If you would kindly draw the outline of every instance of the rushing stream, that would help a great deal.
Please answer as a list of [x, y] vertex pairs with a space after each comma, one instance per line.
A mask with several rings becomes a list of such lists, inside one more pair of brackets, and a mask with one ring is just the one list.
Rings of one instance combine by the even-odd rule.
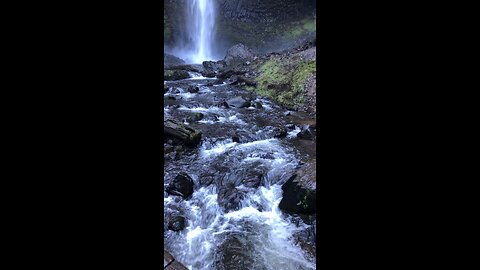
[[[226, 84], [202, 86], [214, 80], [192, 73], [192, 78], [178, 81], [164, 82], [172, 88], [164, 95], [164, 114], [202, 132], [202, 141], [200, 145], [181, 154], [173, 152], [166, 155], [164, 170], [164, 182], [166, 187], [180, 171], [187, 173], [194, 180], [194, 191], [192, 197], [185, 200], [179, 196], [174, 196], [164, 193], [164, 203], [165, 215], [180, 215], [186, 218], [185, 229], [177, 232], [165, 229], [165, 249], [190, 269], [238, 269], [281, 270], [316, 269], [314, 260], [296, 243], [294, 234], [307, 229], [310, 225], [281, 212], [278, 206], [282, 196], [281, 185], [286, 182], [303, 160], [310, 158], [304, 151], [300, 151], [295, 136], [299, 131], [299, 127], [291, 128], [286, 137], [278, 136], [278, 127], [284, 127], [292, 121], [280, 107], [245, 90]], [[249, 98], [253, 101], [250, 108], [225, 108], [221, 102], [238, 96]], [[195, 122], [188, 121], [188, 117], [197, 112], [203, 113], [203, 119]], [[189, 93], [187, 89], [189, 85], [199, 86], [199, 93]], [[255, 102], [260, 102], [263, 106], [256, 108]]]

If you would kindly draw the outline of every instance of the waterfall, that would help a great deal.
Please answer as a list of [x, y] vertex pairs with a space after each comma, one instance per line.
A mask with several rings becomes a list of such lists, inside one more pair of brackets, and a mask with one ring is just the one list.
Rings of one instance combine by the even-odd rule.
[[212, 48], [215, 26], [215, 9], [213, 0], [188, 0], [186, 7], [187, 15], [185, 18], [185, 22], [188, 44], [187, 50], [183, 53], [185, 61], [192, 63], [201, 63], [208, 60], [214, 60], [212, 54]]

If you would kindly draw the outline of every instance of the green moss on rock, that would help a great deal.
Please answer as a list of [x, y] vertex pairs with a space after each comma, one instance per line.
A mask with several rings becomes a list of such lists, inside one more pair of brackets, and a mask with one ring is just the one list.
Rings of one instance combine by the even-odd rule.
[[316, 62], [314, 61], [305, 62], [298, 57], [292, 57], [287, 59], [273, 58], [268, 60], [260, 66], [258, 70], [260, 74], [256, 79], [257, 83], [257, 88], [249, 87], [248, 90], [252, 90], [262, 96], [273, 99], [285, 107], [294, 109], [303, 106], [305, 101], [304, 96], [305, 83], [310, 75], [316, 72]]

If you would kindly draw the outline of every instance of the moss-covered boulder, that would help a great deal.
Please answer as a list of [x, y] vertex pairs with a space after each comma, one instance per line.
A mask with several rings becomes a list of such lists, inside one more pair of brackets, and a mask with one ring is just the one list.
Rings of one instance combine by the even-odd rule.
[[316, 94], [316, 86], [314, 82], [316, 78], [316, 61], [314, 57], [306, 57], [300, 53], [296, 53], [291, 55], [285, 54], [283, 55], [279, 54], [272, 55], [264, 59], [258, 59], [254, 61], [252, 73], [256, 74], [255, 80], [256, 86], [251, 85], [245, 88], [251, 90], [264, 97], [270, 98], [286, 108], [303, 111], [313, 111], [316, 104], [315, 98]]
[[164, 122], [164, 132], [167, 138], [172, 138], [178, 140], [182, 142], [186, 145], [192, 147], [196, 146], [200, 143], [202, 134], [201, 132], [187, 126], [180, 122], [176, 121], [172, 119], [166, 119]]

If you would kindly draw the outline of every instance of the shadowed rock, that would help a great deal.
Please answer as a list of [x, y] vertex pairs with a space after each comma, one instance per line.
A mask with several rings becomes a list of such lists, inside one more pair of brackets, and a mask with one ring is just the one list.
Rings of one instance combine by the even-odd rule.
[[279, 204], [279, 208], [287, 213], [296, 214], [312, 214], [316, 213], [316, 161], [315, 159], [305, 164], [282, 186], [283, 193], [283, 197]]
[[181, 70], [164, 70], [164, 80], [171, 81], [185, 79], [190, 77], [187, 71]]
[[194, 184], [192, 178], [187, 174], [182, 172], [178, 174], [166, 188], [166, 192], [172, 195], [180, 196], [184, 198], [188, 198], [189, 196], [193, 194], [193, 186]]
[[164, 66], [177, 65], [185, 64], [185, 61], [182, 59], [170, 54], [166, 54], [165, 52], [164, 57]]
[[171, 119], [164, 120], [164, 132], [167, 137], [172, 137], [179, 140], [183, 142], [188, 146], [196, 146], [201, 141], [201, 137], [202, 133], [196, 130], [184, 125], [183, 124]]
[[219, 252], [215, 256], [215, 269], [222, 270], [233, 270], [254, 269], [254, 261], [250, 255], [251, 249], [250, 245], [243, 235], [239, 233], [232, 233], [225, 236], [225, 240], [219, 247]]
[[185, 217], [181, 216], [172, 216], [168, 222], [168, 229], [174, 231], [180, 231], [184, 229], [185, 228], [185, 224], [186, 222]]
[[245, 107], [249, 107], [250, 105], [250, 101], [248, 101], [243, 98], [239, 96], [228, 100], [227, 103], [229, 107], [241, 108]]
[[236, 63], [243, 63], [247, 61], [251, 61], [252, 60], [254, 56], [250, 49], [244, 45], [240, 43], [235, 45], [229, 49], [228, 48], [227, 53], [224, 59], [225, 62], [227, 66]]

